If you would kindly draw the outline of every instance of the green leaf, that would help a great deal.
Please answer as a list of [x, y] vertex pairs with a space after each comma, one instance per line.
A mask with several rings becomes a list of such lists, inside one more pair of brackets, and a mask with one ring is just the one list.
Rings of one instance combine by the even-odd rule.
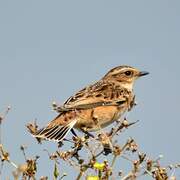
[[59, 171], [56, 163], [55, 162], [54, 171], [54, 178], [57, 179], [59, 175]]

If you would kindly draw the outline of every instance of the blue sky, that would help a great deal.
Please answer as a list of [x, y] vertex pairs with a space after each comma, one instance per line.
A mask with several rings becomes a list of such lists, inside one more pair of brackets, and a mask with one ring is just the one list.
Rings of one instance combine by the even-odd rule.
[[[42, 154], [43, 157], [38, 164], [49, 162], [43, 149], [46, 148], [52, 151], [56, 149], [56, 145], [52, 143], [46, 143], [40, 147], [35, 141], [27, 132], [25, 125], [30, 121], [37, 119], [38, 123], [42, 126], [55, 117], [56, 113], [51, 111], [51, 104], [54, 100], [61, 103], [65, 101], [69, 96], [86, 85], [94, 82], [102, 77], [107, 71], [115, 66], [124, 64], [133, 66], [143, 70], [150, 71], [150, 75], [138, 81], [135, 86], [135, 90], [138, 106], [127, 115], [132, 120], [140, 120], [140, 123], [126, 132], [126, 137], [134, 137], [140, 145], [140, 149], [152, 157], [156, 157], [160, 154], [164, 155], [162, 162], [166, 164], [175, 162], [179, 162], [179, 156], [180, 148], [178, 140], [180, 123], [179, 119], [180, 85], [179, 81], [180, 53], [180, 2], [177, 0], [172, 1], [166, 0], [156, 0], [146, 1], [142, 0], [130, 1], [109, 1], [105, 0], [93, 1], [49, 1], [45, 0], [17, 1], [8, 0], [0, 2], [0, 62], [1, 66], [0, 75], [0, 110], [2, 111], [6, 106], [11, 105], [12, 109], [8, 115], [6, 121], [3, 125], [3, 142], [6, 148], [11, 150], [11, 159], [18, 163], [23, 163], [23, 157], [18, 149], [21, 144], [29, 146], [27, 153], [30, 156], [34, 154]], [[45, 174], [49, 176], [53, 165], [52, 163], [41, 168], [38, 176]], [[12, 169], [5, 165], [6, 170], [3, 175], [4, 178], [9, 176]], [[64, 172], [69, 170], [66, 166]], [[75, 177], [71, 173], [69, 177]]]

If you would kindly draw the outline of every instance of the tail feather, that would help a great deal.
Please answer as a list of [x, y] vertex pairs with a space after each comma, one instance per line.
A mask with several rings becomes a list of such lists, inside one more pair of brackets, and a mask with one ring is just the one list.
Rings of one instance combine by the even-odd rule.
[[61, 133], [63, 128], [57, 128], [59, 129], [52, 134], [48, 136], [48, 138], [53, 139], [57, 139], [57, 135]]
[[65, 126], [55, 125], [50, 127], [48, 126], [39, 130], [35, 135], [34, 133], [34, 137], [39, 138], [45, 139], [47, 140], [58, 141], [56, 142], [62, 141], [67, 134], [73, 127], [75, 124], [77, 120], [74, 120], [72, 121], [66, 125]]
[[45, 135], [43, 136], [46, 136], [48, 138], [57, 131], [59, 130], [59, 127], [57, 126], [55, 126], [49, 130], [43, 134]]
[[49, 134], [54, 132], [58, 127], [59, 126], [53, 126], [51, 127], [46, 127], [39, 130], [36, 134], [37, 135], [41, 136], [42, 135], [46, 135], [47, 136]]
[[67, 128], [65, 128], [63, 132], [58, 134], [55, 138], [57, 138], [59, 142], [60, 141], [61, 141], [62, 138], [63, 140], [63, 136], [64, 138], [69, 131], [71, 130]]
[[52, 133], [48, 135], [45, 136], [48, 138], [53, 139], [53, 138], [57, 139], [57, 135], [62, 134], [64, 131], [65, 127], [61, 127], [61, 126], [57, 128], [57, 130]]

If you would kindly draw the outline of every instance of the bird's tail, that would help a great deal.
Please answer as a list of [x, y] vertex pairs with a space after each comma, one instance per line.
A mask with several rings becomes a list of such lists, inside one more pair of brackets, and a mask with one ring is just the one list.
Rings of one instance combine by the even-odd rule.
[[35, 133], [32, 135], [37, 138], [49, 140], [59, 142], [63, 140], [64, 138], [73, 127], [75, 125], [76, 121], [76, 119], [73, 120], [69, 123], [63, 126], [64, 125], [59, 125], [57, 124], [51, 125], [51, 123], [46, 127], [43, 128], [39, 130]]

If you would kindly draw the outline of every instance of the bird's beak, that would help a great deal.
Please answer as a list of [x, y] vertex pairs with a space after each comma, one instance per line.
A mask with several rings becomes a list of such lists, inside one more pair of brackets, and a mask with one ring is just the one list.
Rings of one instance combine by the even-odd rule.
[[141, 71], [138, 76], [140, 76], [138, 77], [144, 76], [149, 74], [149, 72], [145, 71]]

